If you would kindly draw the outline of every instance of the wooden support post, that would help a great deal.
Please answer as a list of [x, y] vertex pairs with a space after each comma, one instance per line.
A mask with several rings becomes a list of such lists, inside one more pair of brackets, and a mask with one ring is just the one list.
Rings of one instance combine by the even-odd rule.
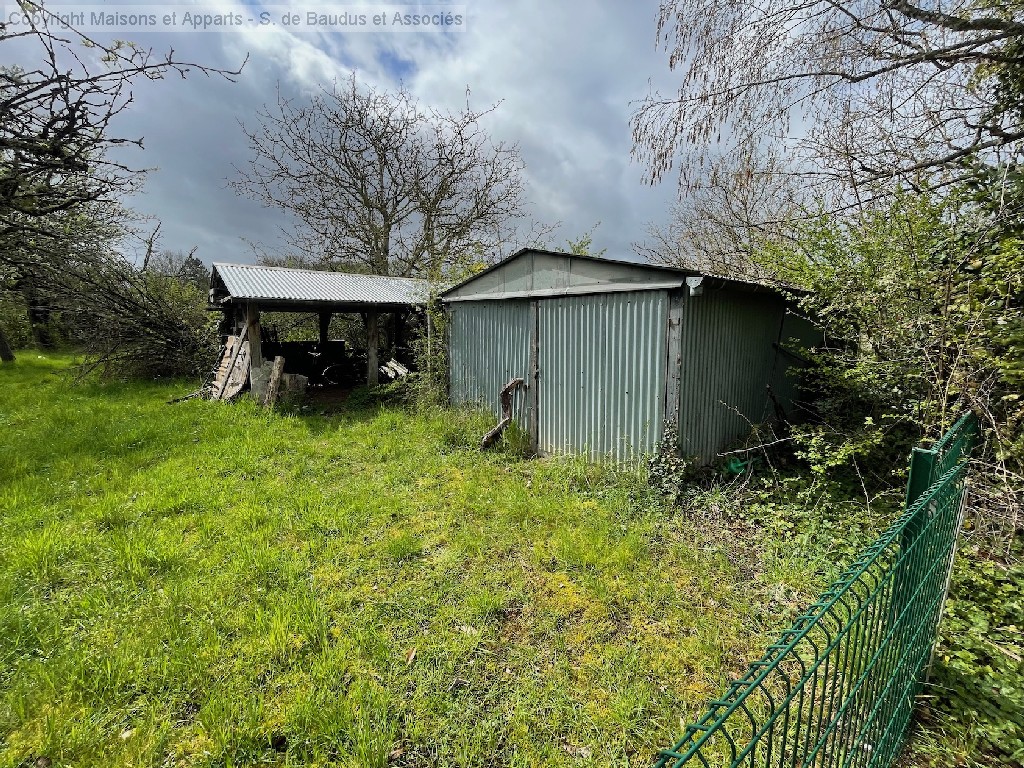
[[246, 305], [246, 330], [249, 342], [250, 362], [250, 386], [253, 392], [258, 398], [264, 394], [259, 391], [258, 370], [262, 365], [263, 361], [261, 349], [260, 314], [257, 305], [250, 303]]
[[246, 304], [246, 325], [249, 342], [250, 356], [253, 366], [260, 366], [263, 362], [261, 351], [260, 314], [257, 304]]
[[393, 337], [391, 346], [393, 353], [404, 346], [405, 336], [405, 317], [403, 313], [398, 311], [391, 313], [391, 317], [393, 330]]
[[285, 362], [284, 356], [276, 356], [274, 360], [264, 401], [264, 407], [273, 408], [276, 403], [278, 395]]
[[332, 313], [328, 311], [319, 313], [319, 341], [321, 345], [326, 344], [329, 339], [329, 328], [332, 317]]
[[371, 311], [367, 313], [367, 383], [369, 387], [377, 387], [379, 374], [378, 367], [378, 338], [379, 332], [378, 327], [379, 313]]
[[427, 347], [427, 380], [432, 387], [433, 379], [433, 325], [431, 309], [428, 304], [425, 311], [426, 317]]

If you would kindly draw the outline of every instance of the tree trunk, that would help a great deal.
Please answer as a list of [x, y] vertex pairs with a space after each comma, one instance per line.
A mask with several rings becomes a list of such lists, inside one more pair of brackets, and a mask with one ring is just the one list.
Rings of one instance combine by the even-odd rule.
[[53, 337], [50, 328], [50, 312], [48, 308], [30, 306], [28, 310], [28, 314], [33, 338], [37, 346], [43, 349], [52, 349], [54, 346]]
[[23, 281], [22, 290], [27, 306], [27, 317], [35, 344], [41, 348], [48, 349], [54, 346], [50, 325], [50, 309], [46, 304], [47, 300], [36, 291], [35, 279], [25, 278]]
[[0, 325], [0, 362], [15, 362], [15, 357], [3, 328]]

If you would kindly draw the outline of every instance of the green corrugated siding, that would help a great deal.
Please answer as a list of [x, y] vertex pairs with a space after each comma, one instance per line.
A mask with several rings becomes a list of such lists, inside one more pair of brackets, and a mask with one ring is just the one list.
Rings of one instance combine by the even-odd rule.
[[783, 301], [777, 297], [719, 291], [708, 291], [699, 296], [687, 297], [683, 309], [680, 402], [680, 449], [684, 455], [696, 455], [708, 462], [714, 461], [718, 451], [731, 441], [749, 432], [752, 425], [772, 419], [775, 413], [766, 388], [787, 365], [787, 361], [776, 354], [773, 344], [779, 339], [780, 327], [785, 311]]
[[779, 364], [776, 368], [773, 390], [786, 412], [787, 418], [797, 420], [806, 417], [806, 412], [793, 405], [802, 396], [799, 389], [801, 369], [805, 368], [809, 351], [822, 346], [825, 341], [823, 332], [808, 319], [790, 310], [786, 315], [779, 343], [786, 352], [780, 353]]
[[541, 300], [539, 304], [539, 449], [552, 453], [587, 453], [590, 457], [623, 460], [653, 449], [660, 438], [664, 401], [667, 307], [667, 291], [639, 291]]
[[[481, 301], [456, 304], [449, 306], [449, 330], [450, 398], [454, 404], [479, 403], [491, 408], [496, 415], [500, 415], [499, 391], [513, 378], [520, 377], [527, 381], [529, 354], [529, 301]], [[521, 387], [514, 393], [514, 417], [525, 427], [522, 417], [526, 402], [525, 389]]]

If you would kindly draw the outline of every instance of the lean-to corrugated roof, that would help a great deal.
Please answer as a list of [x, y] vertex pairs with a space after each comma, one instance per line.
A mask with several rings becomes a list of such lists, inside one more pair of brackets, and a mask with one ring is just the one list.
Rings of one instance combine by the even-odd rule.
[[[427, 281], [418, 279], [240, 264], [214, 263], [214, 293], [226, 293], [220, 300], [300, 304], [420, 305], [426, 302], [429, 292]], [[218, 290], [222, 283], [223, 290]]]

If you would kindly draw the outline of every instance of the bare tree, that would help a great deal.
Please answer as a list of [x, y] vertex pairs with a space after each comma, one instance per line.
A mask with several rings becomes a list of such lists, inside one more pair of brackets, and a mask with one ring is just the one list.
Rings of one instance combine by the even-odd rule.
[[704, 179], [683, 190], [672, 210], [667, 225], [649, 225], [645, 240], [634, 244], [634, 252], [651, 262], [683, 267], [725, 276], [769, 281], [775, 276], [760, 257], [761, 250], [765, 245], [785, 243], [791, 239], [793, 226], [813, 210], [797, 178], [786, 171], [784, 158], [772, 152], [755, 155], [739, 152], [732, 155], [717, 158], [709, 167]]
[[276, 106], [262, 111], [254, 128], [243, 127], [254, 154], [250, 169], [241, 172], [235, 188], [246, 195], [295, 215], [298, 223], [291, 249], [310, 254], [324, 263], [381, 274], [442, 278], [463, 261], [487, 258], [512, 236], [524, 213], [522, 165], [517, 147], [491, 142], [479, 123], [493, 109], [452, 113], [423, 109], [404, 87], [392, 93], [360, 86], [354, 77], [300, 104], [279, 95]]
[[1018, 92], [1024, 60], [1024, 6], [1017, 0], [1000, 4], [967, 0], [882, 0], [832, 0], [744, 2], [737, 0], [665, 0], [660, 9], [657, 38], [670, 52], [670, 67], [682, 71], [682, 84], [674, 95], [655, 94], [641, 103], [634, 117], [635, 154], [647, 163], [652, 182], [665, 177], [677, 163], [682, 186], [698, 184], [717, 155], [775, 145], [791, 150], [791, 167], [828, 186], [840, 185], [863, 194], [888, 186], [937, 186], [972, 174], [968, 164], [977, 158], [989, 162], [1020, 158], [1024, 129], [1019, 100], [1006, 97]]
[[62, 22], [41, 3], [21, 0], [19, 24], [11, 28], [8, 22], [0, 22], [1, 39], [9, 43], [23, 38], [35, 42], [40, 64], [34, 68], [0, 67], [0, 237], [44, 226], [40, 220], [53, 213], [68, 210], [84, 202], [110, 199], [130, 189], [138, 174], [131, 168], [109, 158], [107, 148], [130, 144], [142, 147], [142, 139], [113, 135], [112, 122], [133, 102], [132, 84], [139, 79], [157, 80], [173, 72], [184, 78], [191, 70], [233, 78], [241, 70], [227, 71], [189, 63], [177, 58], [173, 50], [161, 55], [122, 40], [104, 44]]
[[[127, 145], [142, 146], [142, 139], [114, 135], [113, 122], [133, 102], [132, 85], [139, 80], [156, 80], [173, 73], [184, 77], [192, 71], [232, 78], [239, 73], [187, 63], [176, 56], [173, 50], [161, 55], [126, 42], [102, 43], [61, 21], [39, 1], [19, 0], [19, 11], [10, 11], [0, 23], [0, 43], [15, 43], [32, 52], [38, 63], [28, 67], [0, 66], [0, 266], [7, 284], [17, 287], [32, 286], [33, 294], [54, 294], [51, 278], [70, 275], [71, 271], [97, 268], [105, 252], [93, 250], [76, 252], [77, 212], [87, 209], [90, 221], [109, 219], [107, 208], [116, 216], [123, 210], [117, 201], [140, 181], [140, 172], [110, 158], [109, 148]], [[18, 14], [17, 25], [10, 17]]]
[[210, 285], [210, 269], [195, 254], [198, 248], [194, 246], [189, 252], [165, 250], [156, 251], [148, 261], [142, 271], [163, 277], [173, 279], [180, 283], [191, 286], [197, 290], [200, 295], [206, 298]]

